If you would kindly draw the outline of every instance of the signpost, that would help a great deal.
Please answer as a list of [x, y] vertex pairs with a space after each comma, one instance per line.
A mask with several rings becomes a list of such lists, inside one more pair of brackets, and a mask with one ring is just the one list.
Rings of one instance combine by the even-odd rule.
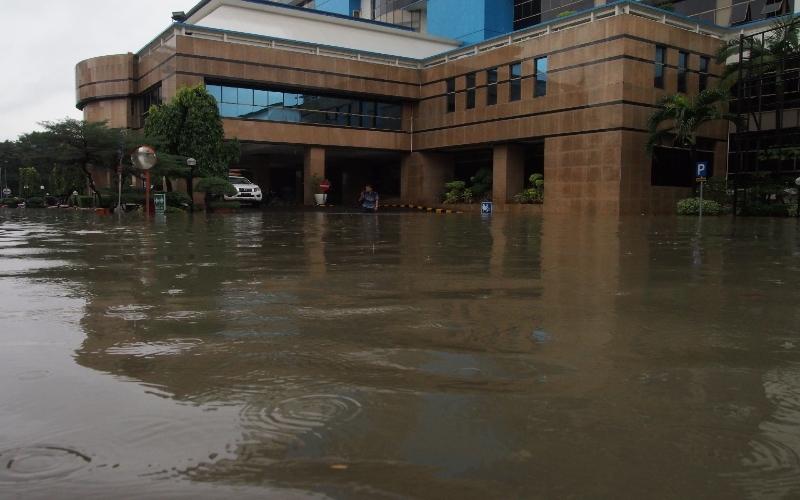
[[166, 195], [163, 193], [157, 193], [153, 195], [154, 200], [155, 214], [164, 214], [166, 211]]
[[707, 161], [698, 161], [696, 164], [696, 180], [699, 184], [699, 217], [702, 218], [703, 210], [703, 203], [704, 185], [707, 179], [708, 173], [708, 166], [709, 166]]
[[8, 197], [12, 194], [12, 190], [11, 189], [6, 187], [6, 188], [3, 189], [2, 192], [3, 197]]
[[485, 202], [481, 202], [481, 214], [490, 215], [492, 214], [493, 207], [492, 202], [491, 202], [483, 201]]

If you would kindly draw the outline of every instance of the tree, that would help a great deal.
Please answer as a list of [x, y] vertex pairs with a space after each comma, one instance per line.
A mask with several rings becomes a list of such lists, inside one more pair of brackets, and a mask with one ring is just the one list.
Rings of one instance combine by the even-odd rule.
[[41, 180], [38, 171], [32, 167], [24, 167], [19, 169], [19, 192], [23, 198], [29, 198], [40, 191], [39, 187]]
[[688, 149], [690, 153], [690, 161], [694, 164], [696, 157], [696, 152], [698, 133], [701, 127], [707, 124], [718, 121], [727, 121], [738, 125], [738, 117], [722, 109], [727, 103], [727, 92], [720, 89], [706, 89], [694, 97], [678, 94], [663, 97], [659, 103], [659, 109], [650, 117], [648, 125], [650, 135], [647, 144], [647, 151], [652, 154], [653, 148], [661, 144], [665, 141], [671, 141], [674, 146]]
[[[225, 141], [223, 127], [215, 98], [205, 90], [203, 84], [193, 87], [186, 87], [179, 89], [174, 98], [167, 104], [151, 107], [146, 118], [144, 130], [146, 135], [160, 138], [164, 146], [164, 152], [186, 158], [192, 157], [197, 160], [197, 175], [201, 177], [216, 177], [227, 178], [229, 164], [233, 161], [238, 161], [239, 149], [238, 141]], [[193, 194], [193, 183], [194, 171], [189, 171], [187, 177], [189, 194]]]
[[44, 122], [40, 124], [46, 129], [42, 132], [32, 132], [21, 137], [19, 141], [27, 159], [36, 164], [65, 169], [76, 169], [82, 173], [90, 189], [101, 203], [102, 197], [93, 180], [92, 169], [105, 168], [114, 168], [118, 164], [123, 141], [120, 130], [107, 127], [105, 122], [93, 122], [71, 119], [65, 119], [57, 122]]

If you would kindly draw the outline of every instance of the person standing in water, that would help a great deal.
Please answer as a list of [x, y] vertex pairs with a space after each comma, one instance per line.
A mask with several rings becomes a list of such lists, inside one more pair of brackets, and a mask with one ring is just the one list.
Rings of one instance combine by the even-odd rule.
[[378, 211], [379, 205], [379, 194], [375, 191], [371, 185], [367, 184], [365, 187], [364, 191], [362, 191], [359, 197], [359, 202], [364, 212], [373, 213]]

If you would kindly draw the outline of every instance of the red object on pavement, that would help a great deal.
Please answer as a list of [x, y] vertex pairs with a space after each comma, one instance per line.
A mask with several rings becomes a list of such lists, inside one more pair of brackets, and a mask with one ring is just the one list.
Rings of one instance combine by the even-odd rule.
[[329, 180], [325, 179], [320, 184], [320, 189], [324, 192], [322, 193], [327, 193], [330, 189], [331, 185]]

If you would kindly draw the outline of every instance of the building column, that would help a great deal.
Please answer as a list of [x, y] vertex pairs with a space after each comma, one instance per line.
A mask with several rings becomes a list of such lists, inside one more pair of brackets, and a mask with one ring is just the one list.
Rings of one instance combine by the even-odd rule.
[[305, 148], [304, 155], [303, 186], [303, 203], [307, 206], [314, 206], [314, 196], [317, 188], [312, 182], [312, 178], [317, 177], [325, 179], [325, 148], [315, 146]]
[[493, 147], [493, 176], [492, 199], [495, 204], [504, 204], [510, 201], [513, 197], [524, 189], [525, 185], [525, 181], [524, 177], [525, 167], [524, 163], [525, 157], [524, 149], [521, 145], [513, 144], [500, 144]]
[[414, 152], [403, 158], [401, 166], [401, 199], [405, 202], [426, 205], [439, 205], [442, 201], [441, 196], [444, 191], [444, 184], [453, 179], [454, 167], [452, 157], [446, 154]]

